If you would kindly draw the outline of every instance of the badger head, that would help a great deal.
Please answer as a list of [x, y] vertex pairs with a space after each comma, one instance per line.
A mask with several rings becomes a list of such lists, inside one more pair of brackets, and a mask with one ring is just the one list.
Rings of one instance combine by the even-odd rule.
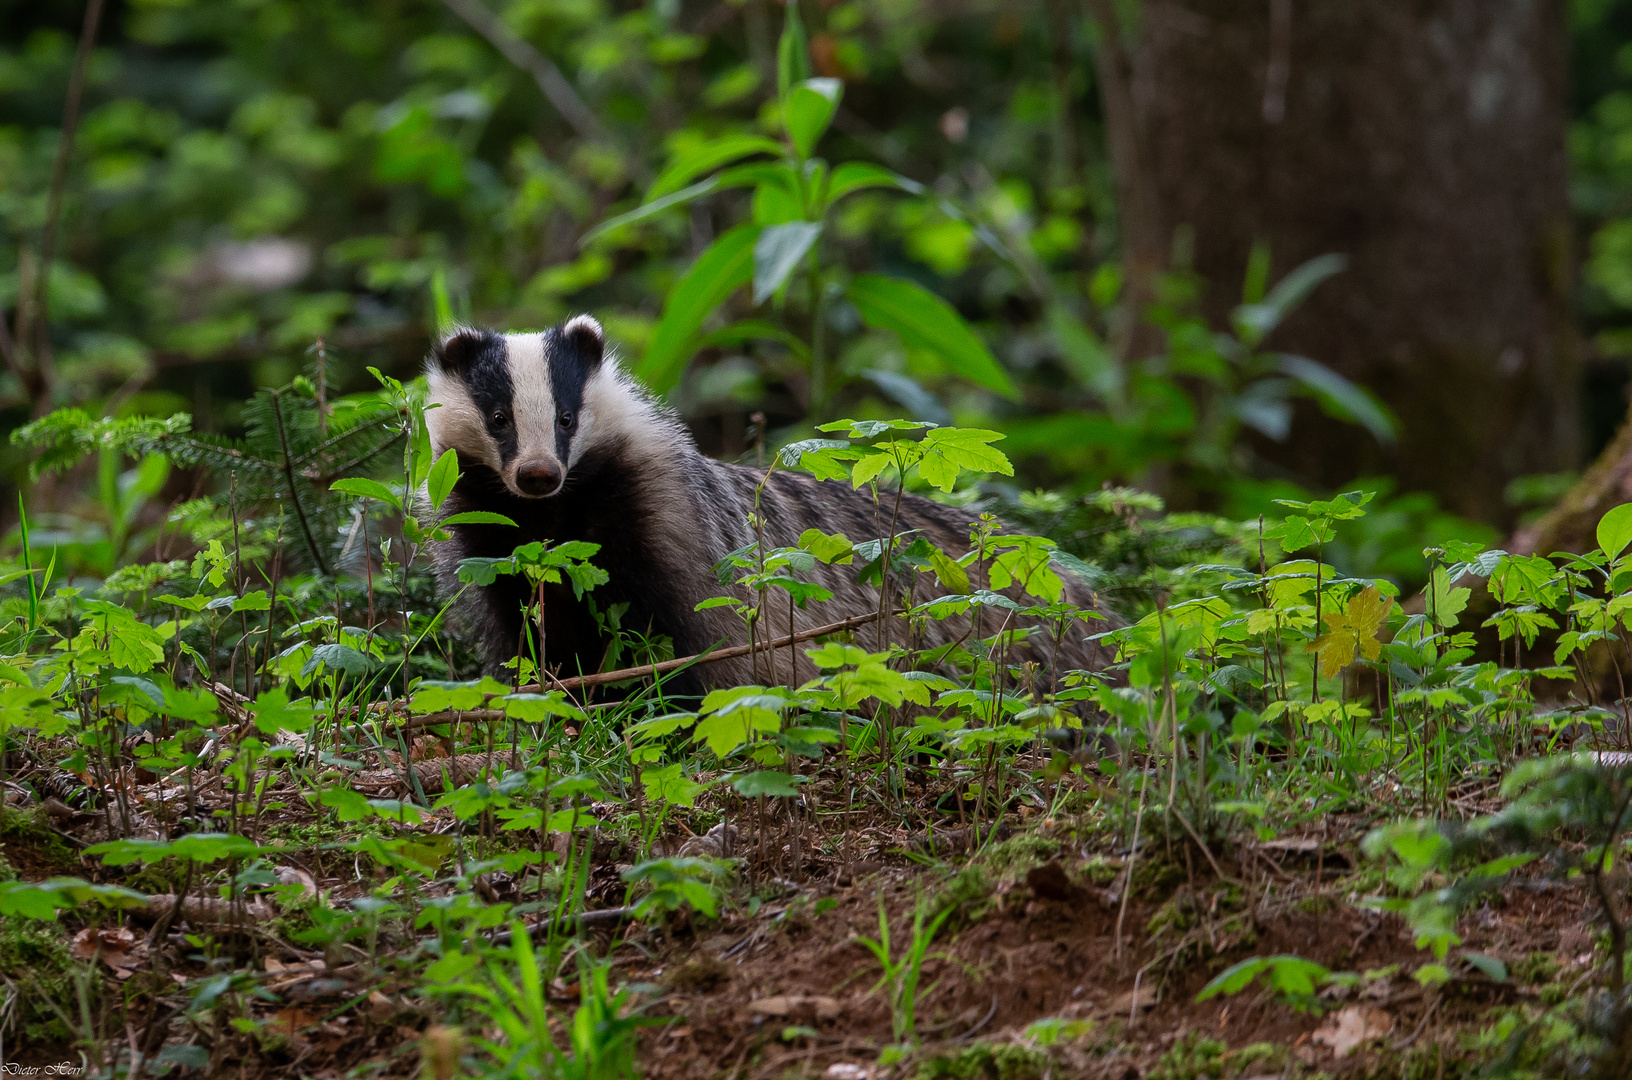
[[431, 401], [438, 406], [425, 414], [435, 454], [454, 448], [465, 465], [480, 463], [492, 469], [511, 493], [524, 498], [545, 498], [559, 493], [573, 463], [605, 433], [604, 428], [619, 411], [610, 397], [623, 386], [605, 355], [602, 327], [590, 316], [577, 316], [560, 327], [539, 333], [505, 334], [469, 329], [456, 330], [430, 355], [427, 372]]

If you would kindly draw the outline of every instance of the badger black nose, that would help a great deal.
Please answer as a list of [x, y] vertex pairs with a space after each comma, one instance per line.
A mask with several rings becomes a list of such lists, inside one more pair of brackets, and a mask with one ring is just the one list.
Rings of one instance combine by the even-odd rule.
[[532, 461], [524, 463], [517, 468], [516, 483], [519, 490], [524, 494], [536, 497], [552, 495], [561, 484], [561, 473], [554, 464], [544, 461]]

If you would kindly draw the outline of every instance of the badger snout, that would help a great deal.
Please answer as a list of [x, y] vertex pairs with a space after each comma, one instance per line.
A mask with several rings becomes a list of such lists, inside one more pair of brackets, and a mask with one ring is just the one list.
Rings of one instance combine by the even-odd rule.
[[538, 459], [521, 463], [517, 466], [515, 474], [515, 486], [520, 494], [530, 497], [546, 497], [555, 494], [561, 486], [563, 477], [561, 467], [553, 461]]

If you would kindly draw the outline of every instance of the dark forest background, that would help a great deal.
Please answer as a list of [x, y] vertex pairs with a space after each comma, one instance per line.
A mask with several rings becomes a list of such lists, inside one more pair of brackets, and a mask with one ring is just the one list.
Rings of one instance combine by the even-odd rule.
[[[829, 161], [873, 161], [923, 186], [853, 195], [831, 213], [821, 254], [844, 274], [880, 270], [938, 292], [973, 324], [1019, 388], [1011, 398], [972, 386], [894, 335], [866, 328], [842, 299], [821, 309], [841, 374], [830, 415], [903, 415], [1001, 429], [1024, 484], [1078, 491], [1125, 483], [1158, 492], [1171, 505], [1252, 517], [1276, 498], [1364, 484], [1381, 493], [1375, 550], [1349, 569], [1382, 572], [1390, 554], [1448, 537], [1505, 535], [1562, 499], [1622, 426], [1632, 365], [1632, 3], [1624, 0], [1144, 0], [852, 0], [804, 4], [815, 74], [843, 80], [843, 101], [820, 151]], [[236, 434], [251, 391], [318, 374], [330, 398], [375, 388], [369, 365], [403, 378], [415, 374], [441, 316], [519, 329], [594, 311], [626, 357], [644, 353], [672, 285], [714, 238], [756, 211], [745, 189], [676, 207], [637, 226], [586, 234], [639, 203], [665, 164], [726, 133], [778, 134], [776, 48], [785, 9], [769, 0], [368, 0], [32, 0], [0, 6], [1, 429], [68, 405], [111, 416], [191, 412], [195, 429]], [[810, 388], [795, 351], [766, 338], [702, 346], [670, 397], [713, 454], [751, 455], [759, 413], [772, 442], [806, 431]], [[63, 480], [31, 487], [23, 448], [4, 447], [5, 521], [25, 488], [47, 524], [86, 540], [112, 526]], [[157, 476], [121, 461], [121, 485], [150, 485], [155, 509], [221, 481], [192, 473]], [[808, 339], [809, 306], [779, 297], [756, 314]], [[96, 23], [80, 81], [74, 77], [89, 14]], [[730, 304], [737, 315], [756, 313], [745, 289]], [[1277, 326], [1263, 314], [1294, 292]]]

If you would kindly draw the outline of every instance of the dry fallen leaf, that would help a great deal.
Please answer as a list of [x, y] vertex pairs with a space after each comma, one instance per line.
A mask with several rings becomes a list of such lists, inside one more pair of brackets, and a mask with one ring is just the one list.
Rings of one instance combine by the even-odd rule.
[[1330, 1018], [1327, 1023], [1313, 1033], [1312, 1042], [1329, 1047], [1338, 1058], [1348, 1056], [1359, 1044], [1385, 1036], [1393, 1029], [1394, 1021], [1390, 1014], [1375, 1007], [1354, 1005], [1346, 1007]]
[[98, 957], [121, 979], [129, 978], [141, 964], [141, 958], [131, 954], [136, 947], [136, 936], [130, 929], [123, 927], [97, 929], [87, 927], [74, 936], [71, 946], [71, 954], [78, 960], [89, 960]]
[[303, 1029], [319, 1022], [320, 1016], [315, 1016], [297, 1007], [291, 1007], [280, 1010], [273, 1015], [274, 1029], [280, 1034], [293, 1038]]
[[818, 1020], [836, 1019], [842, 1012], [842, 1004], [830, 996], [779, 995], [750, 1002], [747, 1007], [750, 1012], [764, 1017], [787, 1018], [799, 1012], [813, 1013]]
[[275, 874], [279, 884], [286, 886], [295, 885], [300, 887], [301, 895], [309, 899], [317, 897], [317, 887], [312, 875], [297, 867], [277, 867]]

